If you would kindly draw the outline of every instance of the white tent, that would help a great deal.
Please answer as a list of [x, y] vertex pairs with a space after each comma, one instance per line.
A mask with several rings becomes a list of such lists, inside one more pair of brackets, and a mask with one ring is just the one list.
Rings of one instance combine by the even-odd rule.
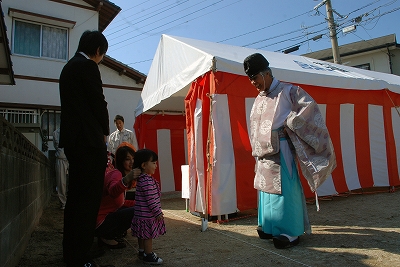
[[[252, 185], [254, 161], [251, 157], [248, 139], [248, 115], [257, 92], [248, 81], [243, 70], [243, 59], [254, 52], [262, 53], [268, 60], [274, 76], [280, 80], [300, 85], [317, 101], [325, 117], [333, 142], [339, 165], [332, 175], [317, 191], [320, 196], [341, 193], [356, 189], [377, 186], [399, 186], [400, 138], [400, 119], [397, 108], [400, 104], [400, 77], [394, 75], [381, 73], [344, 66], [299, 56], [233, 46], [185, 38], [162, 35], [141, 95], [142, 99], [136, 109], [138, 137], [141, 146], [151, 147], [151, 142], [160, 142], [160, 140], [149, 140], [145, 135], [146, 120], [154, 119], [155, 115], [147, 118], [143, 117], [155, 110], [160, 114], [185, 113], [186, 117], [183, 142], [187, 153], [191, 183], [191, 209], [215, 215], [226, 214], [245, 208], [255, 207], [256, 195]], [[163, 188], [164, 173], [169, 166], [160, 167], [160, 175]], [[182, 121], [183, 115], [176, 118]], [[160, 164], [164, 160], [160, 156]]]
[[303, 84], [310, 84], [318, 86], [339, 88], [358, 89], [364, 90], [385, 88], [400, 94], [400, 76], [370, 71], [331, 63], [299, 56], [241, 47], [167, 35], [162, 36], [151, 65], [142, 94], [142, 100], [136, 108], [136, 116], [150, 109], [167, 110], [184, 110], [184, 99], [191, 84], [196, 78], [212, 70], [220, 71], [240, 75], [245, 75], [243, 68], [243, 59], [249, 55], [257, 52], [262, 54], [269, 60], [274, 76], [281, 80]]

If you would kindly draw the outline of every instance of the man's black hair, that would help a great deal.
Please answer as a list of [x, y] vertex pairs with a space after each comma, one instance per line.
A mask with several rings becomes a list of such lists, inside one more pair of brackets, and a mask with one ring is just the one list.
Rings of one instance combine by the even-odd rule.
[[106, 38], [101, 32], [97, 31], [90, 31], [88, 30], [83, 33], [80, 39], [78, 47], [77, 52], [82, 52], [89, 56], [94, 56], [97, 54], [97, 50], [99, 47], [99, 54], [101, 55], [105, 54], [108, 48], [108, 42]]

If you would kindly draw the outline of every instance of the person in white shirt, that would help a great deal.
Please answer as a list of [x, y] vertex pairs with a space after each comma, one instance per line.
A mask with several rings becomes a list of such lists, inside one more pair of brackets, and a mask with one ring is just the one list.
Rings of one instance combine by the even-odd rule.
[[124, 128], [124, 117], [120, 115], [116, 115], [114, 119], [114, 122], [116, 126], [117, 130], [110, 134], [108, 140], [108, 151], [115, 155], [116, 150], [121, 143], [126, 142], [130, 143], [130, 144], [134, 145], [135, 137], [134, 133], [130, 130]]
[[68, 170], [69, 164], [63, 148], [59, 148], [59, 144], [60, 128], [57, 128], [53, 133], [53, 141], [54, 147], [56, 150], [55, 157], [56, 155], [56, 163], [55, 170], [56, 174], [57, 190], [58, 195], [61, 205], [61, 209], [65, 209], [65, 206], [67, 198], [67, 180]]

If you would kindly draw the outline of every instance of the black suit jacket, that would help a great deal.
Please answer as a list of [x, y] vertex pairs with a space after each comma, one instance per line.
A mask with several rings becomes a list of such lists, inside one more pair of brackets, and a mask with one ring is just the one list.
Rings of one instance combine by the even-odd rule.
[[73, 148], [74, 146], [95, 147], [105, 147], [104, 135], [109, 135], [109, 116], [107, 106], [103, 92], [102, 83], [100, 73], [98, 66], [94, 61], [89, 59], [78, 53], [76, 53], [74, 57], [70, 59], [63, 69], [60, 76], [59, 85], [61, 105], [61, 119], [59, 147], [64, 147]]

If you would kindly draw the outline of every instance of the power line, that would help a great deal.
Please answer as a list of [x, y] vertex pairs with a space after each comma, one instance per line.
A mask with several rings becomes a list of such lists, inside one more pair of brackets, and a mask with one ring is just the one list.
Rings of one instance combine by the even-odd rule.
[[[276, 36], [271, 37], [259, 40], [242, 46], [245, 47], [252, 45], [269, 40], [273, 39], [287, 35], [300, 31], [305, 30], [303, 29], [297, 29], [299, 30], [294, 30], [290, 32], [281, 34]], [[310, 28], [312, 28], [326, 23], [324, 22], [323, 22], [307, 27], [307, 29]]]
[[275, 26], [280, 24], [291, 20], [306, 14], [312, 11], [312, 10], [305, 12], [296, 16], [292, 17], [289, 19], [284, 20], [276, 23], [274, 23], [265, 27], [260, 28], [256, 30], [255, 30], [245, 33], [229, 38], [219, 41], [216, 43], [221, 43], [230, 40], [247, 35], [258, 31], [263, 30], [270, 27]]
[[[189, 1], [190, 0], [186, 0], [181, 2], [180, 2], [177, 4], [170, 7], [171, 6], [166, 6], [169, 7], [153, 15], [158, 15], [172, 9]], [[125, 27], [114, 32], [109, 34], [110, 35], [112, 35], [123, 30], [128, 28], [132, 26], [130, 23], [126, 23], [129, 25]], [[135, 23], [139, 23], [147, 20], [152, 18], [151, 16], [147, 16], [146, 18]], [[163, 19], [158, 19], [160, 20], [155, 21], [144, 26], [142, 27], [145, 27], [154, 23]], [[121, 37], [121, 35], [116, 37], [115, 37], [109, 40], [112, 40]], [[154, 12], [161, 10], [159, 9]], [[150, 14], [152, 14], [151, 12]], [[174, 14], [176, 14], [175, 12]]]
[[[166, 23], [155, 27], [144, 32], [120, 41], [109, 46], [114, 47], [113, 50], [117, 50], [130, 44], [138, 42], [156, 34], [154, 30], [161, 29], [165, 32], [175, 28], [183, 24], [188, 23], [196, 19], [204, 16], [216, 10], [210, 12], [206, 14], [203, 14], [195, 18], [191, 18], [177, 24], [175, 22], [179, 21], [203, 10], [216, 5], [223, 1], [222, 0], [201, 9], [182, 16], [171, 19]], [[342, 19], [337, 19], [340, 23], [337, 28], [339, 30], [352, 23], [360, 16], [350, 19], [348, 17], [353, 14], [377, 3], [382, 0], [375, 0], [350, 12]], [[259, 29], [244, 33], [217, 42], [220, 43], [257, 32], [289, 21], [304, 15], [311, 13], [308, 11], [273, 24], [263, 27]], [[316, 30], [310, 33], [306, 33], [267, 45], [260, 47], [263, 48], [278, 44], [296, 40], [300, 40], [317, 33], [327, 31], [326, 26], [324, 29]], [[390, 13], [397, 11], [400, 7], [392, 10], [364, 20], [357, 25], [364, 27], [370, 23], [375, 22], [374, 28], [379, 20], [379, 18]], [[299, 29], [300, 30], [295, 30], [275, 36], [249, 43], [242, 46], [248, 46], [290, 35], [298, 32], [305, 29]], [[363, 17], [369, 16], [381, 8], [389, 6], [398, 0], [394, 0], [363, 13]], [[174, 12], [174, 14], [167, 16], [144, 26], [139, 26], [142, 28], [166, 19], [178, 14]], [[308, 38], [297, 43], [297, 45], [301, 45], [314, 39], [312, 38]], [[325, 22], [320, 23], [304, 28], [309, 29], [324, 24]], [[135, 62], [129, 64], [135, 64], [150, 61], [151, 59]], [[115, 34], [123, 30], [123, 28], [110, 34]], [[166, 28], [163, 26], [174, 24], [173, 26]], [[124, 44], [133, 39], [137, 39], [134, 41], [127, 44]], [[138, 23], [142, 22], [148, 19], [148, 15], [147, 18], [140, 21]], [[122, 44], [125, 45], [115, 48], [115, 47]], [[157, 10], [157, 12], [165, 8], [166, 7]], [[283, 49], [277, 50], [282, 52]], [[124, 26], [124, 29], [129, 28]]]
[[[200, 15], [191, 19], [192, 21], [199, 18], [217, 11], [223, 9], [227, 7], [235, 4], [241, 1], [242, 0], [237, 0], [239, 1], [234, 2], [214, 10], [202, 15]], [[187, 21], [178, 24], [166, 29], [164, 29], [164, 32], [167, 32], [172, 29], [183, 24], [189, 22]], [[113, 51], [117, 50], [123, 47], [130, 45], [134, 43], [142, 40], [148, 38], [148, 36], [147, 36], [143, 38], [130, 43], [118, 48], [114, 49]], [[136, 63], [140, 63], [145, 61], [149, 61], [153, 59], [149, 59], [140, 62], [136, 62]], [[130, 63], [133, 64], [135, 63]], [[129, 65], [128, 63], [127, 65]]]
[[[113, 23], [111, 27], [110, 28], [106, 28], [106, 31], [113, 30], [115, 28], [117, 28], [124, 24], [129, 23], [129, 20], [128, 23], [124, 17], [122, 18], [117, 17], [117, 19], [114, 23], [114, 20]], [[122, 10], [118, 15], [119, 16], [127, 11], [139, 6], [148, 2], [150, 2], [150, 0], [148, 0], [143, 2], [128, 8], [126, 10]], [[159, 5], [160, 5], [170, 0], [164, 0], [164, 1], [158, 4]], [[153, 6], [148, 9], [150, 9], [155, 7], [157, 6]], [[122, 23], [122, 24], [120, 23], [121, 21]]]
[[[380, 8], [391, 5], [392, 4], [398, 0], [394, 0], [389, 2], [372, 9], [367, 12], [363, 14], [370, 14], [374, 12]], [[349, 25], [353, 23], [357, 17], [350, 19], [348, 19], [342, 23], [341, 23], [337, 29], [337, 31], [341, 30], [346, 26], [344, 25]], [[345, 17], [348, 18], [349, 15], [374, 4], [382, 0], [377, 0], [363, 6], [348, 13]], [[370, 18], [363, 22], [367, 23], [372, 20], [387, 14], [394, 12], [398, 10], [398, 7], [394, 9], [386, 12], [380, 15]], [[291, 39], [287, 39], [285, 40], [268, 45], [264, 46], [260, 48], [259, 49], [263, 48], [290, 40]], [[300, 45], [304, 42], [300, 42], [293, 45], [292, 46]], [[288, 34], [289, 34], [295, 32], [293, 31], [289, 33]], [[272, 38], [276, 38], [278, 36], [276, 36]], [[287, 34], [283, 34], [283, 35], [287, 35]], [[273, 39], [271, 38], [270, 38], [268, 39]], [[285, 50], [283, 49], [282, 49], [280, 50]]]
[[[148, 32], [155, 30], [164, 26], [170, 24], [183, 18], [204, 10], [205, 9], [215, 5], [225, 0], [220, 0], [216, 2], [209, 5], [205, 7], [194, 11], [188, 14], [173, 20], [162, 25], [149, 30]], [[110, 46], [114, 46], [123, 43], [141, 35], [142, 34], [140, 34], [132, 37], [130, 37], [114, 44]]]

